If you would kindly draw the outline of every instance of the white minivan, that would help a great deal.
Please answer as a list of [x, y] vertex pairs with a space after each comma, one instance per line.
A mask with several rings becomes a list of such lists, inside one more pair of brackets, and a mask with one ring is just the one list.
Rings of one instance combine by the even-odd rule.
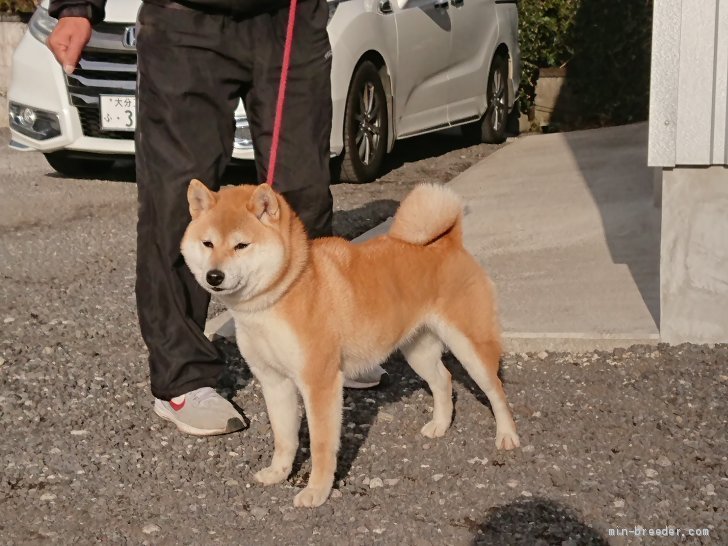
[[[501, 142], [505, 137], [506, 119], [514, 104], [520, 73], [516, 0], [329, 0], [329, 34], [332, 47], [332, 83], [333, 121], [331, 139], [331, 155], [340, 158], [341, 179], [364, 183], [378, 177], [384, 158], [397, 140], [453, 126], [462, 126], [465, 134], [486, 142]], [[96, 176], [111, 167], [115, 158], [134, 155], [136, 64], [135, 21], [142, 0], [108, 0], [105, 21], [96, 26], [74, 74], [66, 76], [44, 43], [57, 21], [47, 13], [48, 0], [44, 0], [31, 18], [27, 32], [14, 53], [11, 79], [8, 94], [12, 148], [41, 151], [55, 170], [70, 176]], [[235, 113], [236, 128], [233, 159], [253, 159], [253, 149], [243, 103]]]

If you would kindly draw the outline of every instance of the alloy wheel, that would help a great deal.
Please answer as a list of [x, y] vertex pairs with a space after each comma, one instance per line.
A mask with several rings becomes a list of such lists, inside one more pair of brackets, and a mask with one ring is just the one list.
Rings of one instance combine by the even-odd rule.
[[507, 107], [505, 80], [500, 70], [496, 70], [493, 74], [490, 97], [489, 109], [491, 110], [491, 125], [494, 131], [500, 131], [502, 124], [506, 121], [508, 106]]
[[356, 136], [355, 141], [360, 161], [365, 165], [370, 165], [376, 154], [380, 143], [382, 122], [380, 114], [381, 106], [372, 82], [366, 81], [360, 90], [359, 97], [359, 112], [355, 115], [355, 119], [359, 126]]

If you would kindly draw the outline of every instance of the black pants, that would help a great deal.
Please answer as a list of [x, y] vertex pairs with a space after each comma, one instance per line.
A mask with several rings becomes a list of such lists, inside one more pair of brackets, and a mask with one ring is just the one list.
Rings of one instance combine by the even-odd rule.
[[[260, 182], [266, 178], [288, 13], [287, 9], [246, 18], [145, 3], [140, 11], [138, 39], [138, 126], [136, 136], [136, 159], [139, 202], [136, 293], [141, 332], [149, 351], [151, 388], [154, 396], [165, 400], [204, 386], [215, 386], [223, 365], [220, 353], [203, 335], [210, 296], [195, 282], [180, 253], [180, 241], [190, 219], [186, 193], [191, 178], [199, 178], [215, 191], [230, 159], [234, 134], [234, 112], [240, 97], [244, 100], [254, 143], [257, 171]], [[284, 195], [314, 237], [331, 234], [332, 200], [329, 188], [329, 143], [331, 124], [330, 67], [330, 46], [326, 29], [328, 10], [325, 0], [301, 0], [298, 9], [274, 187]]]

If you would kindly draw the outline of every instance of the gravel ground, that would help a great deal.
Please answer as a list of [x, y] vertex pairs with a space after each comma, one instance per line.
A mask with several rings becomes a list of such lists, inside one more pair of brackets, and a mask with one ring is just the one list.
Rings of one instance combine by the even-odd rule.
[[[151, 412], [145, 350], [137, 330], [133, 293], [135, 189], [129, 165], [113, 171], [111, 181], [71, 181], [51, 174], [40, 155], [8, 152], [6, 132], [0, 137], [0, 273], [0, 331], [0, 544], [109, 542], [137, 544], [516, 544], [531, 545], [632, 544], [639, 539], [610, 537], [608, 528], [707, 529], [710, 537], [644, 539], [645, 543], [728, 544], [728, 366], [728, 346], [635, 347], [609, 353], [504, 355], [502, 374], [522, 440], [522, 449], [505, 454], [494, 450], [495, 424], [485, 399], [453, 359], [446, 360], [455, 377], [456, 416], [446, 437], [432, 441], [417, 434], [433, 408], [425, 384], [395, 355], [387, 365], [391, 380], [378, 390], [346, 392], [344, 434], [336, 488], [331, 499], [318, 510], [293, 509], [292, 498], [310, 473], [306, 430], [293, 474], [283, 486], [262, 487], [252, 480], [252, 472], [266, 465], [272, 453], [271, 433], [260, 392], [233, 345], [221, 341], [229, 365], [222, 382], [250, 421], [246, 431], [223, 437], [199, 439], [181, 435]], [[422, 180], [447, 180], [497, 148], [489, 146], [464, 147], [454, 135], [434, 135], [402, 143], [382, 180], [366, 186], [335, 185], [337, 232], [351, 238], [390, 215], [410, 186]], [[251, 174], [246, 168], [233, 170], [230, 179], [243, 180]]]

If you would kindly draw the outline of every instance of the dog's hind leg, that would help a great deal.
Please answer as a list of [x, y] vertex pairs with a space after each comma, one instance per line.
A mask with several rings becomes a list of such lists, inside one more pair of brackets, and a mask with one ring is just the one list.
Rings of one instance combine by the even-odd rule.
[[432, 438], [443, 436], [451, 423], [453, 409], [451, 375], [441, 361], [443, 346], [442, 342], [430, 330], [425, 330], [400, 348], [405, 358], [414, 371], [427, 382], [433, 396], [434, 411], [432, 420], [422, 427], [421, 432], [424, 436]]
[[292, 466], [298, 446], [298, 433], [300, 425], [300, 418], [298, 410], [298, 391], [293, 381], [270, 368], [264, 367], [250, 367], [261, 385], [274, 438], [274, 454], [270, 465], [255, 474], [255, 479], [265, 485], [278, 483], [286, 479], [292, 470]]
[[434, 320], [433, 328], [489, 399], [496, 421], [496, 448], [501, 449], [513, 449], [520, 446], [515, 424], [498, 374], [501, 349], [497, 338], [488, 339], [485, 329], [478, 331], [483, 325], [473, 313], [463, 315], [453, 319], [452, 323], [445, 320]]

